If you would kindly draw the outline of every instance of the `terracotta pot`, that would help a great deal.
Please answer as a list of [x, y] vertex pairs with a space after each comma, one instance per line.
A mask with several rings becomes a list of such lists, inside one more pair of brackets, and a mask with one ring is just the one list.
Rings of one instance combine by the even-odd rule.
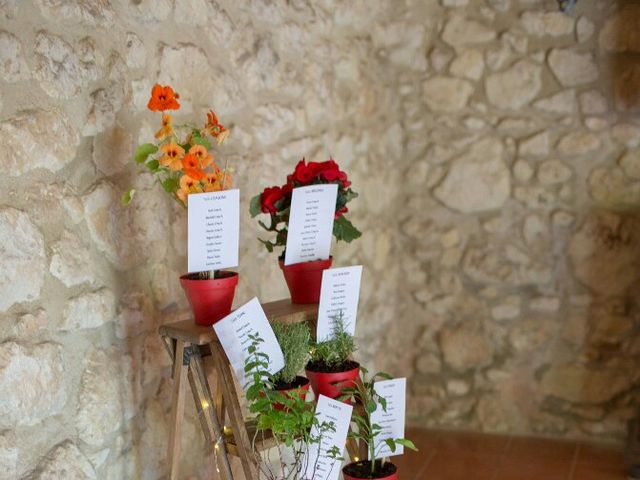
[[357, 366], [352, 369], [342, 372], [333, 373], [317, 372], [305, 369], [305, 372], [310, 382], [314, 393], [317, 399], [320, 394], [336, 400], [341, 395], [344, 388], [349, 388], [354, 386], [359, 374], [359, 364], [356, 361]]
[[184, 290], [188, 300], [192, 308], [196, 324], [210, 326], [226, 316], [231, 312], [231, 308], [238, 280], [238, 273], [230, 271], [219, 271], [220, 278], [210, 279], [195, 279], [193, 274], [184, 275], [180, 277], [180, 282]]
[[[360, 480], [367, 479], [370, 477], [355, 477], [344, 472], [355, 464], [351, 463], [346, 465], [342, 470], [344, 480]], [[394, 472], [385, 476], [379, 477], [375, 477], [375, 480], [398, 480], [397, 468], [394, 464], [390, 464], [395, 468]], [[362, 463], [361, 461], [357, 463]]]
[[279, 264], [284, 274], [285, 279], [290, 292], [292, 303], [299, 304], [305, 304], [318, 303], [319, 301], [322, 278], [322, 274], [324, 270], [331, 267], [332, 263], [332, 256], [328, 259], [294, 264], [285, 266], [283, 261], [279, 259]]
[[[297, 396], [304, 401], [310, 386], [310, 382], [307, 378], [300, 376], [295, 377], [300, 382], [304, 382], [301, 386], [288, 389], [278, 389], [278, 391], [282, 393], [288, 397], [292, 397]], [[274, 405], [274, 409], [281, 411], [288, 411], [284, 404], [276, 403]]]

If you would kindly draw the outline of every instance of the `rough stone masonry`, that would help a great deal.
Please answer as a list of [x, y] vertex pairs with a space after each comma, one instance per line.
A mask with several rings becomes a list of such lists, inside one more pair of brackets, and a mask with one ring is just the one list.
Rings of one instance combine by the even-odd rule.
[[[416, 425], [577, 437], [623, 438], [625, 425], [640, 404], [640, 309], [637, 301], [640, 272], [640, 3], [629, 0], [581, 0], [569, 16], [559, 12], [555, 1], [523, 0], [245, 0], [0, 0], [0, 197], [0, 479], [155, 479], [164, 476], [170, 385], [168, 358], [157, 338], [157, 325], [176, 319], [188, 308], [177, 279], [186, 266], [185, 213], [130, 162], [134, 145], [152, 137], [158, 119], [144, 108], [153, 82], [170, 83], [182, 95], [181, 119], [194, 121], [212, 106], [234, 133], [219, 154], [234, 166], [246, 213], [250, 197], [282, 177], [300, 157], [321, 160], [332, 154], [349, 173], [360, 196], [353, 204], [353, 221], [365, 234], [356, 244], [335, 246], [335, 265], [365, 265], [358, 332], [361, 361], [408, 379], [409, 422]], [[256, 294], [265, 302], [288, 294], [274, 255], [267, 255], [255, 239], [259, 227], [244, 213], [242, 221], [239, 303]], [[190, 406], [182, 471], [196, 478], [212, 478], [215, 467]], [[131, 208], [121, 208], [118, 196], [133, 184], [139, 191]]]

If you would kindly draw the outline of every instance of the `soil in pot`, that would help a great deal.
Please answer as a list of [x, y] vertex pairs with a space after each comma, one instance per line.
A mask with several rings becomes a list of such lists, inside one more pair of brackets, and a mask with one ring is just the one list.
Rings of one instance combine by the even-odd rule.
[[369, 461], [361, 461], [348, 464], [342, 470], [346, 480], [367, 479], [392, 480], [397, 478], [397, 468], [392, 462], [387, 462], [383, 464], [380, 460], [376, 460], [375, 474], [372, 477], [371, 472], [371, 467]]
[[306, 369], [316, 373], [340, 373], [350, 371], [356, 368], [359, 368], [360, 364], [357, 362], [352, 360], [348, 360], [340, 365], [328, 366], [323, 362], [317, 362], [311, 361], [307, 363]]

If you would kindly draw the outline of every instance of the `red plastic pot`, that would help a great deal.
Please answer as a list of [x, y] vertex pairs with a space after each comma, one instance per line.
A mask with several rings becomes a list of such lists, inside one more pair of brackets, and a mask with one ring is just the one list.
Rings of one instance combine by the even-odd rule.
[[279, 265], [283, 272], [288, 287], [290, 292], [292, 303], [299, 304], [310, 304], [319, 302], [320, 292], [322, 280], [322, 274], [324, 270], [330, 268], [332, 264], [332, 256], [328, 259], [294, 264], [285, 266], [283, 261], [279, 259]]
[[[342, 470], [344, 480], [361, 480], [370, 478], [368, 477], [356, 477], [352, 476], [347, 473], [345, 473], [345, 469], [348, 469], [353, 463], [344, 466]], [[382, 477], [376, 477], [375, 480], [398, 480], [397, 468], [393, 463], [392, 465], [396, 468], [394, 472], [386, 476]], [[357, 462], [360, 463], [362, 462]]]
[[342, 390], [346, 388], [350, 388], [354, 386], [359, 374], [359, 363], [358, 366], [350, 370], [334, 373], [316, 372], [306, 369], [305, 370], [306, 375], [310, 382], [314, 393], [317, 399], [321, 395], [334, 399], [338, 398], [342, 394]]
[[183, 289], [192, 308], [196, 324], [208, 326], [212, 325], [229, 314], [231, 310], [236, 287], [238, 282], [238, 273], [229, 271], [219, 271], [220, 278], [210, 279], [202, 279], [192, 278], [193, 274], [184, 275], [180, 277], [180, 282]]
[[[288, 397], [293, 397], [297, 395], [300, 399], [304, 401], [310, 386], [310, 383], [308, 379], [300, 376], [296, 378], [306, 381], [302, 386], [289, 389], [278, 389], [278, 391], [282, 393]], [[287, 409], [285, 405], [278, 403], [274, 403], [274, 408], [279, 411], [286, 411]]]

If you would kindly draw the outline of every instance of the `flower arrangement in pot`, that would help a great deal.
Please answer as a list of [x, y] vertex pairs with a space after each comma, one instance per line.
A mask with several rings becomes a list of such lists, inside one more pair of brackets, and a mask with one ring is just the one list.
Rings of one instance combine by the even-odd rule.
[[[310, 331], [308, 325], [304, 322], [300, 323], [286, 324], [274, 324], [273, 329], [284, 356], [284, 361], [285, 365], [283, 369], [273, 376], [273, 381], [274, 389], [280, 392], [287, 397], [293, 396], [297, 396], [304, 400], [309, 389], [309, 380], [297, 374], [303, 370], [309, 355], [309, 346], [311, 339]], [[276, 409], [285, 409], [284, 405], [280, 404], [276, 404]]]
[[375, 384], [378, 379], [392, 379], [388, 374], [381, 372], [377, 373], [368, 379], [368, 371], [361, 366], [359, 380], [351, 387], [345, 389], [341, 398], [342, 400], [351, 399], [359, 406], [353, 412], [352, 420], [355, 424], [355, 428], [350, 431], [348, 437], [362, 442], [367, 448], [367, 460], [356, 461], [348, 464], [342, 469], [344, 480], [361, 480], [365, 479], [394, 480], [398, 478], [396, 465], [383, 459], [375, 459], [380, 455], [382, 447], [386, 446], [394, 453], [399, 445], [417, 451], [417, 449], [411, 440], [404, 438], [392, 438], [378, 439], [382, 431], [382, 427], [372, 421], [372, 414], [381, 408], [385, 413], [387, 409], [386, 400], [375, 391]]
[[333, 319], [333, 339], [313, 344], [310, 352], [311, 358], [304, 369], [316, 397], [322, 394], [330, 398], [337, 399], [342, 395], [343, 389], [353, 386], [358, 376], [360, 364], [351, 358], [357, 348], [354, 337], [346, 331], [343, 319], [343, 313], [341, 310]]
[[[194, 193], [213, 192], [229, 189], [232, 185], [232, 176], [226, 163], [222, 169], [216, 162], [211, 151], [214, 142], [220, 146], [229, 135], [229, 131], [221, 124], [212, 109], [208, 112], [205, 123], [201, 129], [192, 124], [174, 124], [172, 116], [166, 112], [180, 109], [179, 96], [170, 86], [162, 86], [157, 84], [152, 87], [151, 96], [147, 106], [149, 110], [162, 113], [161, 128], [155, 133], [155, 143], [143, 143], [137, 147], [134, 157], [135, 162], [143, 166], [155, 176], [156, 180], [169, 195], [184, 208], [188, 208], [188, 196]], [[191, 273], [181, 276], [180, 280], [194, 313], [195, 323], [208, 326], [230, 313], [239, 274], [231, 271], [215, 270]], [[134, 199], [135, 190], [130, 190], [123, 195], [122, 202], [126, 205]]]
[[[269, 252], [273, 252], [275, 247], [286, 247], [292, 194], [294, 188], [322, 184], [337, 184], [338, 188], [333, 229], [333, 236], [339, 241], [351, 242], [361, 236], [361, 232], [345, 217], [348, 211], [347, 204], [358, 195], [352, 188], [346, 173], [342, 171], [336, 161], [332, 159], [321, 162], [307, 162], [302, 158], [298, 163], [284, 185], [265, 188], [262, 193], [251, 198], [250, 211], [253, 218], [262, 213], [269, 215], [270, 220], [269, 224], [259, 220], [260, 225], [268, 232], [275, 234], [275, 240], [259, 240]], [[322, 271], [330, 267], [333, 262], [330, 258], [284, 266], [285, 251], [279, 256], [279, 264], [283, 272], [294, 303], [317, 303], [319, 299], [322, 275]]]

